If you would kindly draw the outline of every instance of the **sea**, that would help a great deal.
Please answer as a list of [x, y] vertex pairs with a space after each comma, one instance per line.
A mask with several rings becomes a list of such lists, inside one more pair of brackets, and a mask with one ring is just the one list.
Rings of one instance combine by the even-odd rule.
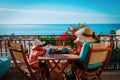
[[[68, 28], [72, 29], [72, 26], [76, 26], [77, 28], [78, 24], [0, 24], [0, 35], [9, 35], [13, 34], [18, 35], [64, 35], [62, 34], [68, 30]], [[95, 32], [97, 33], [95, 34], [99, 34], [102, 33], [106, 35], [109, 35], [111, 30], [114, 30], [115, 32], [120, 29], [120, 24], [87, 24], [85, 25], [89, 27]]]

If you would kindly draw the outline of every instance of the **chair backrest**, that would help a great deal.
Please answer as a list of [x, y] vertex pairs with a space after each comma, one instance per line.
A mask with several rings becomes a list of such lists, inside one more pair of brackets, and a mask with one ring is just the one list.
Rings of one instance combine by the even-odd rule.
[[[99, 42], [101, 43], [97, 43], [91, 44], [90, 49], [89, 57], [88, 58], [88, 62], [86, 64], [85, 69], [83, 73], [86, 75], [86, 73], [89, 77], [88, 72], [90, 75], [91, 77], [93, 74], [93, 73], [92, 72], [95, 72], [94, 76], [95, 75], [96, 76], [97, 74], [97, 78], [101, 78], [99, 77], [105, 68], [105, 67], [109, 61], [113, 46], [113, 42]], [[90, 71], [90, 69], [88, 67], [91, 63], [92, 64], [99, 63], [99, 62], [103, 64], [101, 65], [95, 69], [96, 68], [92, 69], [91, 68], [92, 71]], [[91, 76], [90, 72], [92, 73], [92, 74]]]
[[112, 49], [112, 44], [113, 46], [112, 42], [102, 42], [100, 43], [96, 43], [91, 45], [89, 59], [89, 64], [93, 64], [99, 62], [105, 62], [109, 60]]
[[[32, 69], [31, 68], [29, 64], [28, 60], [24, 51], [23, 45], [19, 43], [9, 42], [8, 43], [8, 48], [10, 52], [11, 56], [16, 67], [22, 74], [25, 78], [26, 77], [32, 76], [33, 79], [34, 77], [34, 80], [36, 80], [35, 77], [35, 76]], [[28, 76], [28, 75], [29, 75], [30, 76]]]

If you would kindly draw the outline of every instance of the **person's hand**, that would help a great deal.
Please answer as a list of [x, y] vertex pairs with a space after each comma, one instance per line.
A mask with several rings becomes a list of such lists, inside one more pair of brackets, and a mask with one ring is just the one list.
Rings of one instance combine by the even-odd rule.
[[44, 48], [43, 47], [43, 51], [46, 55], [46, 51], [48, 51]]
[[81, 41], [80, 40], [78, 37], [75, 41], [74, 39], [74, 43], [77, 44]]

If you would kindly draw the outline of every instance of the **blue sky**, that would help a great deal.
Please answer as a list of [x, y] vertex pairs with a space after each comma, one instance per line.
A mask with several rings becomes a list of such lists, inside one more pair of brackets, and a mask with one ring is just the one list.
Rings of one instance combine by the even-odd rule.
[[120, 0], [0, 0], [0, 24], [63, 24], [84, 23], [120, 23]]

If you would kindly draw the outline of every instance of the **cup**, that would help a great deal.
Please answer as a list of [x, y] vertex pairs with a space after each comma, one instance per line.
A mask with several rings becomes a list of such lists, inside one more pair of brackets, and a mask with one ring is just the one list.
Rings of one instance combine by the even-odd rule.
[[49, 49], [49, 54], [54, 54], [54, 49], [52, 48]]
[[62, 53], [64, 53], [68, 52], [68, 48], [62, 48]]

